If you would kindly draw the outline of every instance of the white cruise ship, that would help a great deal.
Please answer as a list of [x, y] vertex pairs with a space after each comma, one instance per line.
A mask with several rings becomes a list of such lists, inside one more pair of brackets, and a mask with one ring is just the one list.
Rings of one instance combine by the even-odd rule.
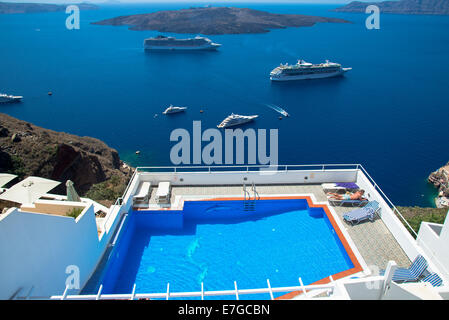
[[330, 62], [327, 59], [325, 63], [315, 64], [309, 63], [302, 60], [298, 60], [297, 64], [294, 65], [282, 64], [271, 71], [270, 76], [271, 81], [283, 81], [296, 80], [315, 79], [333, 77], [339, 76], [352, 69], [353, 68], [342, 68], [341, 64]]
[[249, 122], [258, 117], [258, 115], [245, 116], [241, 115], [233, 114], [232, 112], [232, 114], [223, 120], [217, 127], [220, 128], [225, 128], [242, 124]]
[[149, 38], [144, 40], [144, 46], [145, 50], [163, 51], [170, 50], [182, 50], [186, 51], [195, 50], [215, 50], [222, 45], [220, 44], [214, 43], [209, 39], [204, 37], [198, 36], [194, 38], [181, 39], [177, 39], [173, 37], [168, 37], [160, 35], [154, 38]]
[[18, 102], [24, 97], [20, 96], [16, 96], [0, 93], [0, 103], [17, 102]]

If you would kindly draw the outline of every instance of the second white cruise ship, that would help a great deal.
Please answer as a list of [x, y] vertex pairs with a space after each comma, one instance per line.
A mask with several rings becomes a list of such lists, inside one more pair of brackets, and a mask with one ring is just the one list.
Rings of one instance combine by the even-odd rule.
[[294, 65], [282, 64], [271, 71], [270, 75], [270, 79], [273, 81], [303, 80], [308, 79], [315, 79], [333, 77], [339, 76], [352, 69], [353, 68], [342, 68], [341, 64], [330, 62], [327, 59], [325, 63], [315, 64], [309, 63], [302, 60], [298, 60], [297, 64]]
[[182, 50], [186, 51], [195, 50], [215, 50], [222, 45], [220, 44], [214, 43], [209, 39], [204, 37], [198, 36], [194, 38], [181, 39], [177, 39], [173, 37], [168, 37], [160, 35], [154, 38], [149, 38], [144, 40], [144, 46], [145, 50], [165, 51]]

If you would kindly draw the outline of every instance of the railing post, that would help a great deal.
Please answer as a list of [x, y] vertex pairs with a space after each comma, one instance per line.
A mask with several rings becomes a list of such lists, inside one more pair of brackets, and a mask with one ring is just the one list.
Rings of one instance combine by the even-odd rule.
[[32, 286], [28, 292], [26, 298], [26, 300], [30, 300], [29, 299], [34, 289], [34, 286]]
[[130, 300], [134, 300], [135, 296], [136, 287], [136, 283], [135, 285], [134, 283], [132, 293], [130, 299]]
[[302, 281], [301, 277], [299, 277], [299, 282], [305, 297], [307, 297], [307, 292]]
[[96, 298], [96, 300], [100, 300], [101, 296], [102, 288], [103, 290], [103, 285], [101, 284], [98, 291]]
[[274, 300], [273, 292], [271, 286], [269, 279], [267, 279], [267, 283], [268, 287], [271, 300]]
[[68, 286], [66, 286], [66, 287], [63, 294], [61, 298], [61, 300], [65, 300], [66, 296], [67, 298], [68, 290]]
[[167, 283], [167, 287], [166, 300], [170, 299], [169, 298], [169, 294], [170, 296], [169, 291], [169, 283]]
[[201, 300], [204, 300], [204, 285], [202, 281], [201, 284]]
[[239, 295], [237, 286], [237, 282], [235, 280], [234, 282], [235, 290], [236, 300], [239, 300]]
[[386, 268], [384, 276], [384, 280], [381, 292], [380, 293], [379, 299], [382, 299], [385, 295], [387, 291], [390, 287], [390, 285], [392, 281], [393, 276], [397, 268], [397, 266], [396, 262], [392, 261], [389, 261]]

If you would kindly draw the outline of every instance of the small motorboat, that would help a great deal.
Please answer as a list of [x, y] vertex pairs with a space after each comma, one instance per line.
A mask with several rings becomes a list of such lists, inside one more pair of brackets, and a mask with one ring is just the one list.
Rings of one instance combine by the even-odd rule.
[[171, 105], [162, 113], [165, 114], [170, 114], [182, 112], [186, 110], [188, 108], [184, 107], [179, 107]]

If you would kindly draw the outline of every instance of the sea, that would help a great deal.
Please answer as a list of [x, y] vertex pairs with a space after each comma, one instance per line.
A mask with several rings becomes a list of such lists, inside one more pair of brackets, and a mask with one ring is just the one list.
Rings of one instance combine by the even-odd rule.
[[[133, 31], [124, 26], [103, 26], [90, 23], [118, 16], [205, 5], [193, 3], [104, 4], [97, 10], [80, 12], [80, 29], [66, 29], [66, 12], [0, 15], [0, 92], [25, 96], [22, 103], [0, 106], [1, 112], [49, 129], [98, 138], [117, 150], [122, 160], [133, 166], [172, 166], [170, 151], [176, 142], [170, 141], [172, 130], [182, 128], [192, 132], [193, 120], [201, 121], [201, 129], [215, 128], [228, 114], [260, 115], [257, 120], [241, 129], [278, 129], [278, 164], [314, 164], [361, 163], [395, 204], [407, 206], [433, 206], [436, 189], [427, 183], [427, 176], [449, 160], [448, 138], [449, 134], [449, 16], [380, 14], [380, 29], [367, 29], [365, 22], [369, 15], [364, 13], [339, 13], [331, 11], [340, 5], [233, 3], [237, 7], [245, 7], [277, 13], [313, 15], [346, 19], [352, 23], [320, 23], [311, 27], [276, 29], [261, 34], [213, 35], [208, 37], [223, 46], [216, 52], [176, 53], [149, 53], [143, 51], [143, 39], [161, 34], [157, 31]], [[354, 68], [341, 78], [282, 83], [270, 83], [269, 72], [281, 63], [294, 64], [299, 58], [316, 64], [327, 59]], [[160, 113], [170, 104], [189, 107], [184, 114], [168, 117]], [[269, 104], [285, 109], [291, 117], [281, 119]], [[197, 35], [162, 33], [168, 36], [186, 37]]]

